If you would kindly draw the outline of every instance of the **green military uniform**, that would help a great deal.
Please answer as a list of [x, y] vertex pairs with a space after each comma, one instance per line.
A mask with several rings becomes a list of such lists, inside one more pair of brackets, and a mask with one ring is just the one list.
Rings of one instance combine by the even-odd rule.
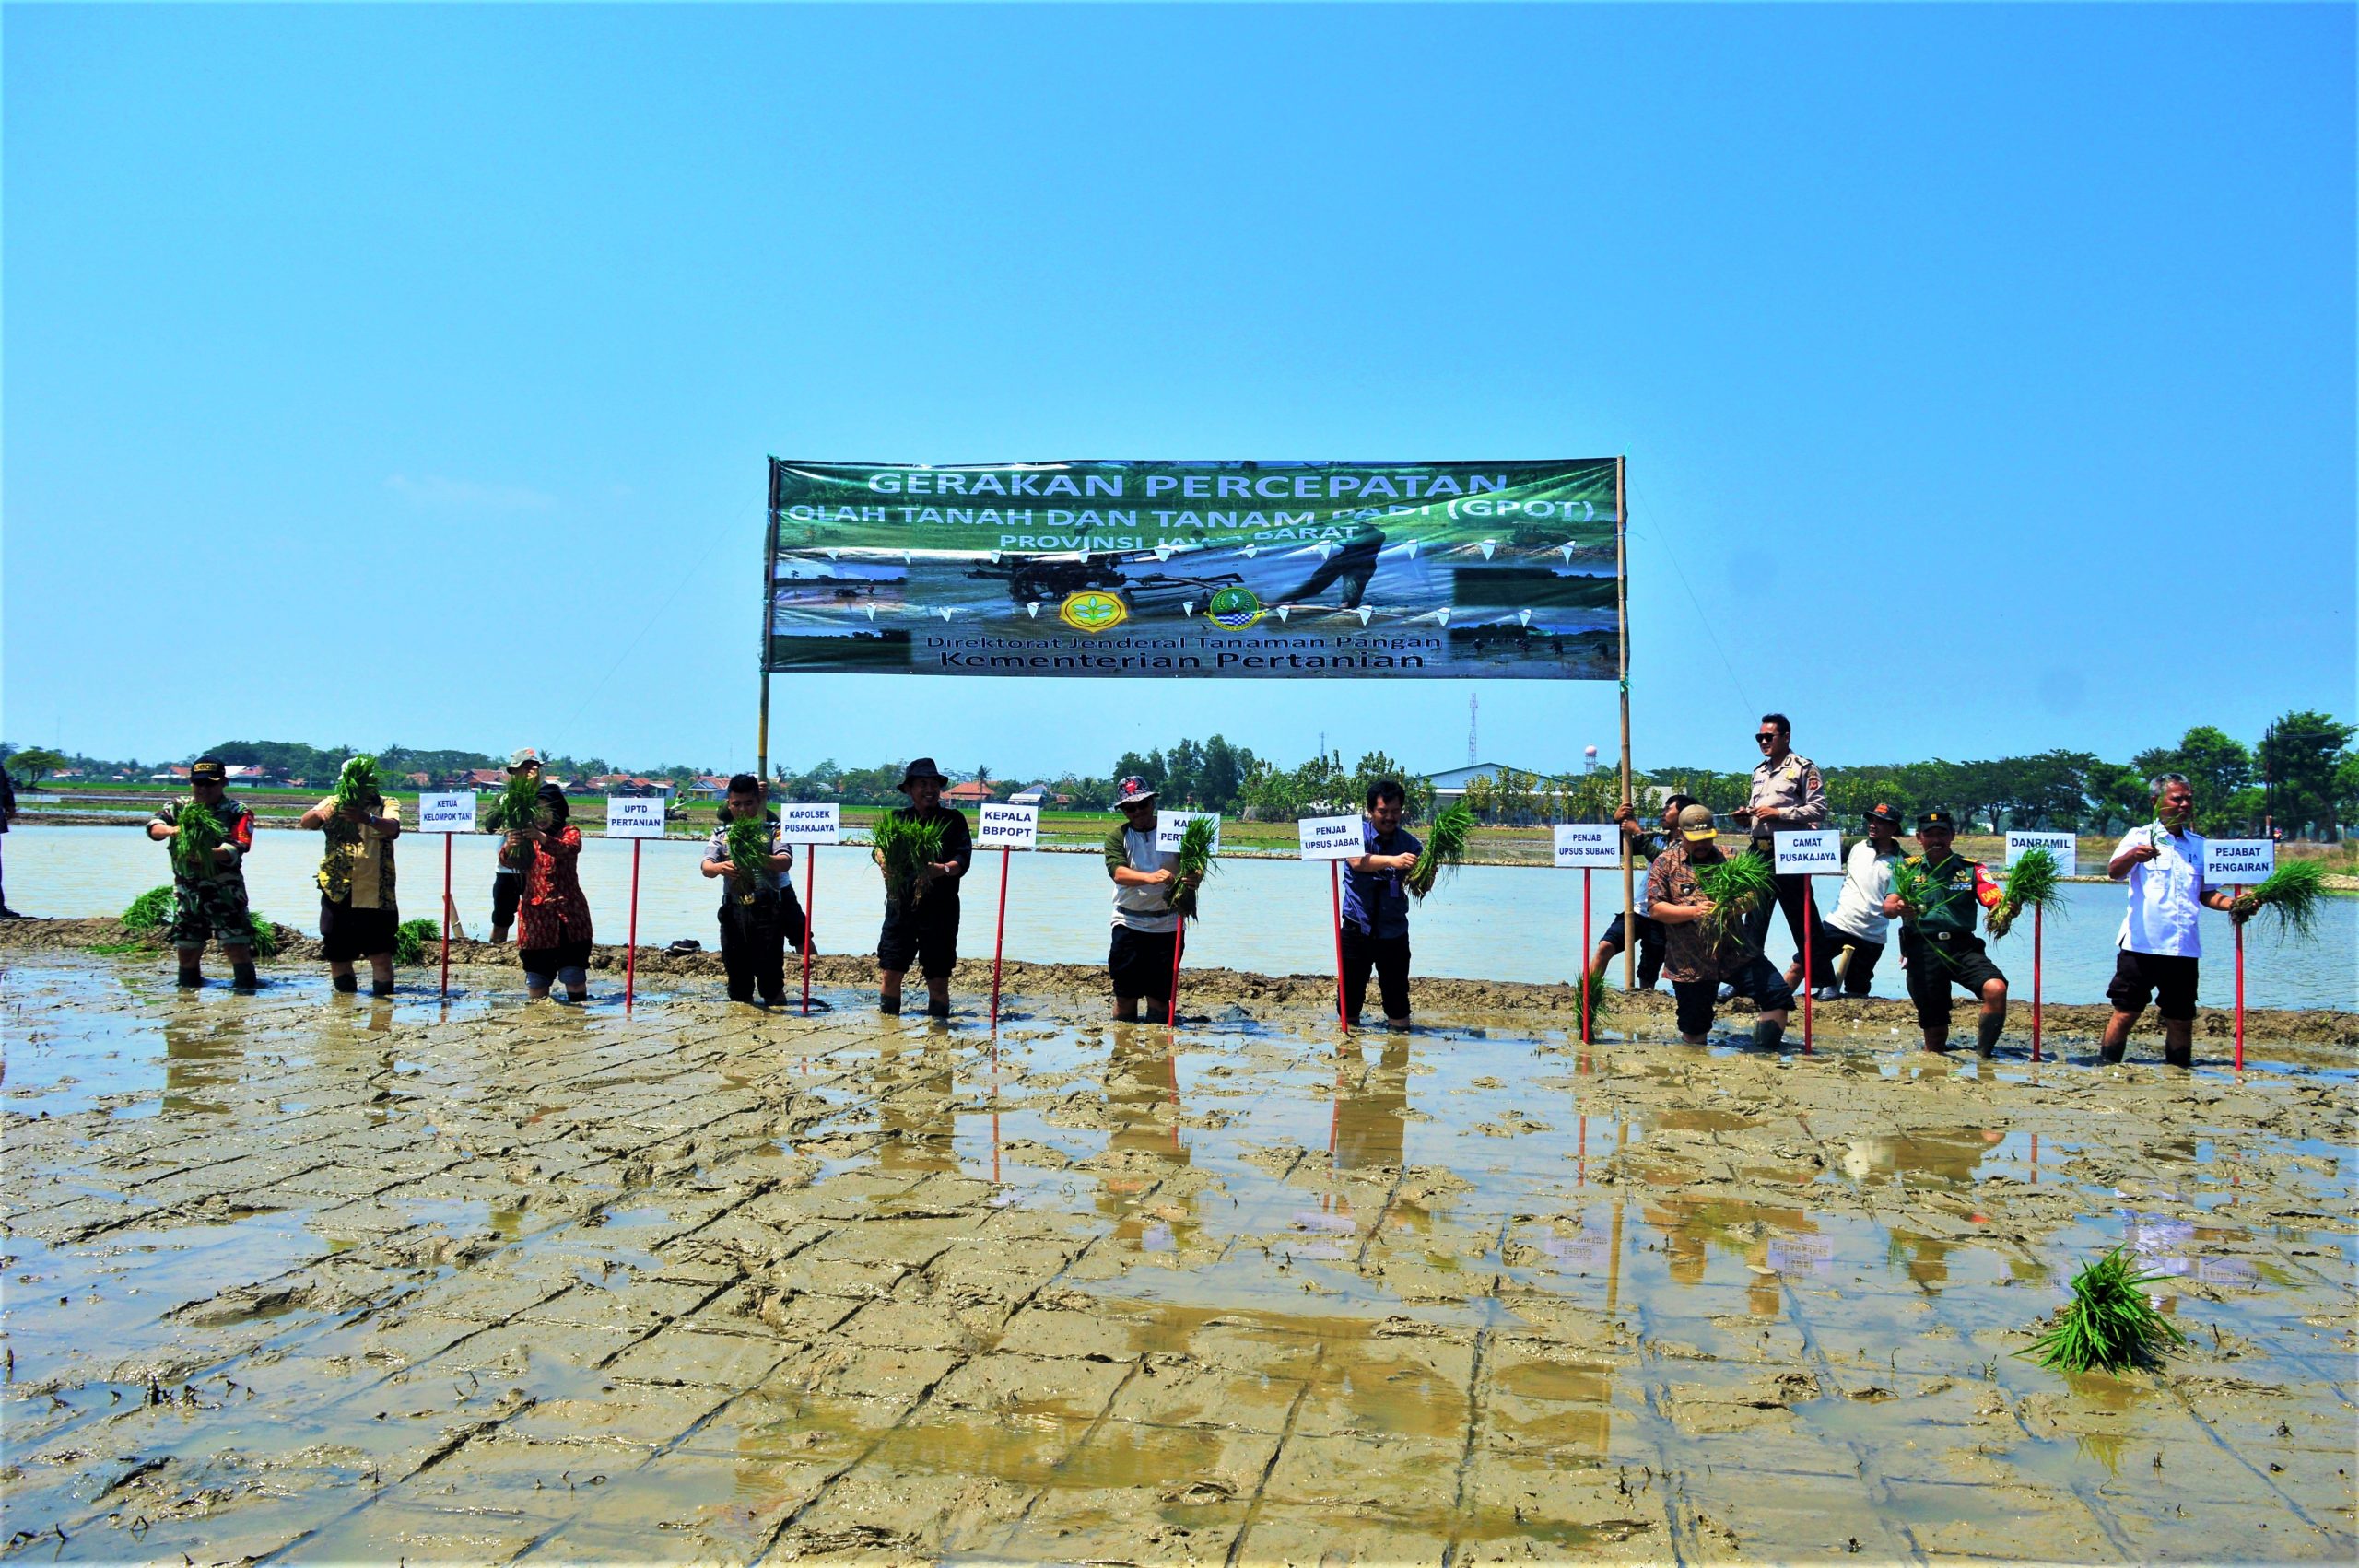
[[1922, 1028], [1946, 1028], [1951, 1019], [1954, 984], [1978, 997], [1989, 981], [2006, 979], [1990, 959], [1981, 938], [1975, 933], [1975, 921], [1982, 909], [1995, 906], [2002, 893], [1981, 864], [1953, 853], [1931, 864], [1923, 854], [1907, 857], [1904, 864], [1923, 873], [1931, 897], [1925, 909], [1905, 913], [1901, 944], [1909, 993]]
[[[232, 850], [232, 860], [226, 866], [216, 865], [209, 874], [193, 876], [177, 855], [172, 856], [174, 911], [170, 935], [176, 949], [192, 954], [202, 950], [209, 937], [224, 946], [250, 946], [253, 939], [248, 895], [242, 876], [242, 860], [252, 848], [253, 815], [245, 805], [225, 798], [211, 811], [223, 826], [223, 847]], [[169, 802], [151, 818], [152, 822], [177, 828], [183, 813], [196, 804], [193, 796]]]

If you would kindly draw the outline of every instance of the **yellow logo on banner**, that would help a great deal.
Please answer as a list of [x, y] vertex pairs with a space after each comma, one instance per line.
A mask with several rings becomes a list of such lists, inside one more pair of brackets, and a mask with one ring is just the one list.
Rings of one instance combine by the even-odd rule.
[[1063, 622], [1077, 630], [1095, 634], [1111, 630], [1129, 618], [1128, 607], [1119, 596], [1099, 591], [1082, 591], [1069, 595], [1062, 603], [1059, 614]]

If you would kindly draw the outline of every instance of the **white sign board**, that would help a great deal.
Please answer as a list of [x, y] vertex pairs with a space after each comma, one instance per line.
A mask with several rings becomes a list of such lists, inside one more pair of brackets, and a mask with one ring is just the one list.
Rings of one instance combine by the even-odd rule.
[[1621, 841], [1617, 824], [1558, 824], [1553, 829], [1555, 866], [1560, 869], [1615, 869], [1621, 865]]
[[2075, 872], [2077, 845], [2075, 836], [2068, 832], [2010, 830], [2005, 837], [2005, 864], [2011, 867], [2034, 848], [2047, 849], [2056, 862], [2060, 874], [2069, 876]]
[[1039, 814], [1038, 806], [986, 802], [980, 805], [977, 847], [984, 848], [1031, 849], [1037, 847]]
[[1775, 852], [1775, 872], [1781, 875], [1839, 875], [1844, 872], [1839, 830], [1834, 829], [1777, 831], [1773, 835]]
[[2271, 840], [2229, 840], [2207, 839], [2204, 849], [2203, 881], [2212, 887], [2254, 887], [2266, 880], [2274, 871], [2275, 847]]
[[1300, 859], [1309, 861], [1356, 860], [1367, 852], [1362, 816], [1353, 815], [1301, 818], [1297, 822]]
[[833, 845], [840, 842], [840, 806], [834, 802], [785, 802], [778, 807], [780, 839], [785, 843], [809, 845]]
[[422, 792], [418, 798], [418, 831], [427, 834], [473, 833], [476, 831], [476, 797], [474, 791]]
[[611, 837], [655, 838], [663, 837], [665, 801], [661, 797], [611, 797], [607, 800], [605, 836]]
[[1219, 852], [1219, 813], [1177, 811], [1157, 811], [1156, 848], [1163, 852], [1175, 852], [1180, 848], [1181, 837], [1188, 823], [1198, 818], [1207, 818], [1214, 823], [1214, 851]]

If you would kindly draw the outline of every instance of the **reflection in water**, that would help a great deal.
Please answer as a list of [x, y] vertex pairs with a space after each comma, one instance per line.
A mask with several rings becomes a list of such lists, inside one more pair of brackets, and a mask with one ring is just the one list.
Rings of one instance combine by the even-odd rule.
[[[1338, 1090], [1332, 1122], [1331, 1150], [1337, 1170], [1396, 1169], [1403, 1164], [1410, 1047], [1405, 1038], [1386, 1039], [1377, 1066], [1358, 1075], [1355, 1084], [1349, 1073], [1339, 1073]], [[1356, 1060], [1357, 1047], [1347, 1047], [1350, 1056]]]
[[[1920, 1130], [1898, 1136], [1863, 1138], [1850, 1142], [1841, 1163], [1846, 1173], [1859, 1182], [1905, 1179], [1909, 1185], [1952, 1189], [1971, 1188], [1983, 1160], [2005, 1139], [2003, 1128]], [[1925, 1290], [1937, 1290], [1950, 1282], [1948, 1260], [1958, 1244], [1895, 1226], [1887, 1239], [1887, 1263], [1899, 1265], [1913, 1282]]]
[[245, 1012], [226, 1012], [217, 1026], [194, 1008], [169, 1018], [162, 1028], [165, 1047], [164, 1087], [160, 1113], [167, 1117], [184, 1115], [224, 1115], [230, 1107], [212, 1093], [237, 1082], [241, 1075]]
[[889, 1036], [881, 1043], [878, 1054], [880, 1144], [876, 1154], [879, 1170], [912, 1173], [947, 1172], [955, 1169], [955, 1059], [946, 1037], [931, 1033], [917, 1036]]
[[1818, 1249], [1809, 1244], [1819, 1236], [1819, 1226], [1806, 1209], [1680, 1194], [1649, 1199], [1641, 1206], [1644, 1219], [1662, 1234], [1670, 1278], [1678, 1284], [1691, 1286], [1703, 1282], [1710, 1251], [1715, 1247], [1740, 1259], [1755, 1270], [1748, 1286], [1748, 1307], [1756, 1316], [1778, 1316], [1784, 1300], [1778, 1277], [1788, 1264], [1807, 1271]]
[[1158, 1252], [1175, 1251], [1196, 1239], [1200, 1228], [1187, 1204], [1159, 1204], [1147, 1211], [1139, 1208], [1139, 1199], [1165, 1180], [1169, 1171], [1191, 1163], [1180, 1135], [1176, 1044], [1169, 1031], [1117, 1025], [1112, 1033], [1104, 1076], [1105, 1108], [1109, 1125], [1106, 1154], [1115, 1157], [1097, 1186], [1097, 1207], [1113, 1223], [1115, 1239], [1130, 1248]]

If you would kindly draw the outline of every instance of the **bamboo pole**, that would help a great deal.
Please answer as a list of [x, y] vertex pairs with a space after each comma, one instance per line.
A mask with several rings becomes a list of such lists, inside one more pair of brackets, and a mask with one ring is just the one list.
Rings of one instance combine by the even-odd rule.
[[[1621, 802], [1634, 809], [1629, 690], [1629, 657], [1626, 571], [1627, 500], [1625, 455], [1615, 459], [1616, 578], [1621, 751]], [[1621, 849], [1620, 865], [1625, 919], [1625, 942], [1623, 949], [1624, 984], [1625, 992], [1635, 991], [1636, 954], [1638, 947], [1634, 895], [1631, 888], [1632, 857], [1628, 837], [1617, 832]]]

